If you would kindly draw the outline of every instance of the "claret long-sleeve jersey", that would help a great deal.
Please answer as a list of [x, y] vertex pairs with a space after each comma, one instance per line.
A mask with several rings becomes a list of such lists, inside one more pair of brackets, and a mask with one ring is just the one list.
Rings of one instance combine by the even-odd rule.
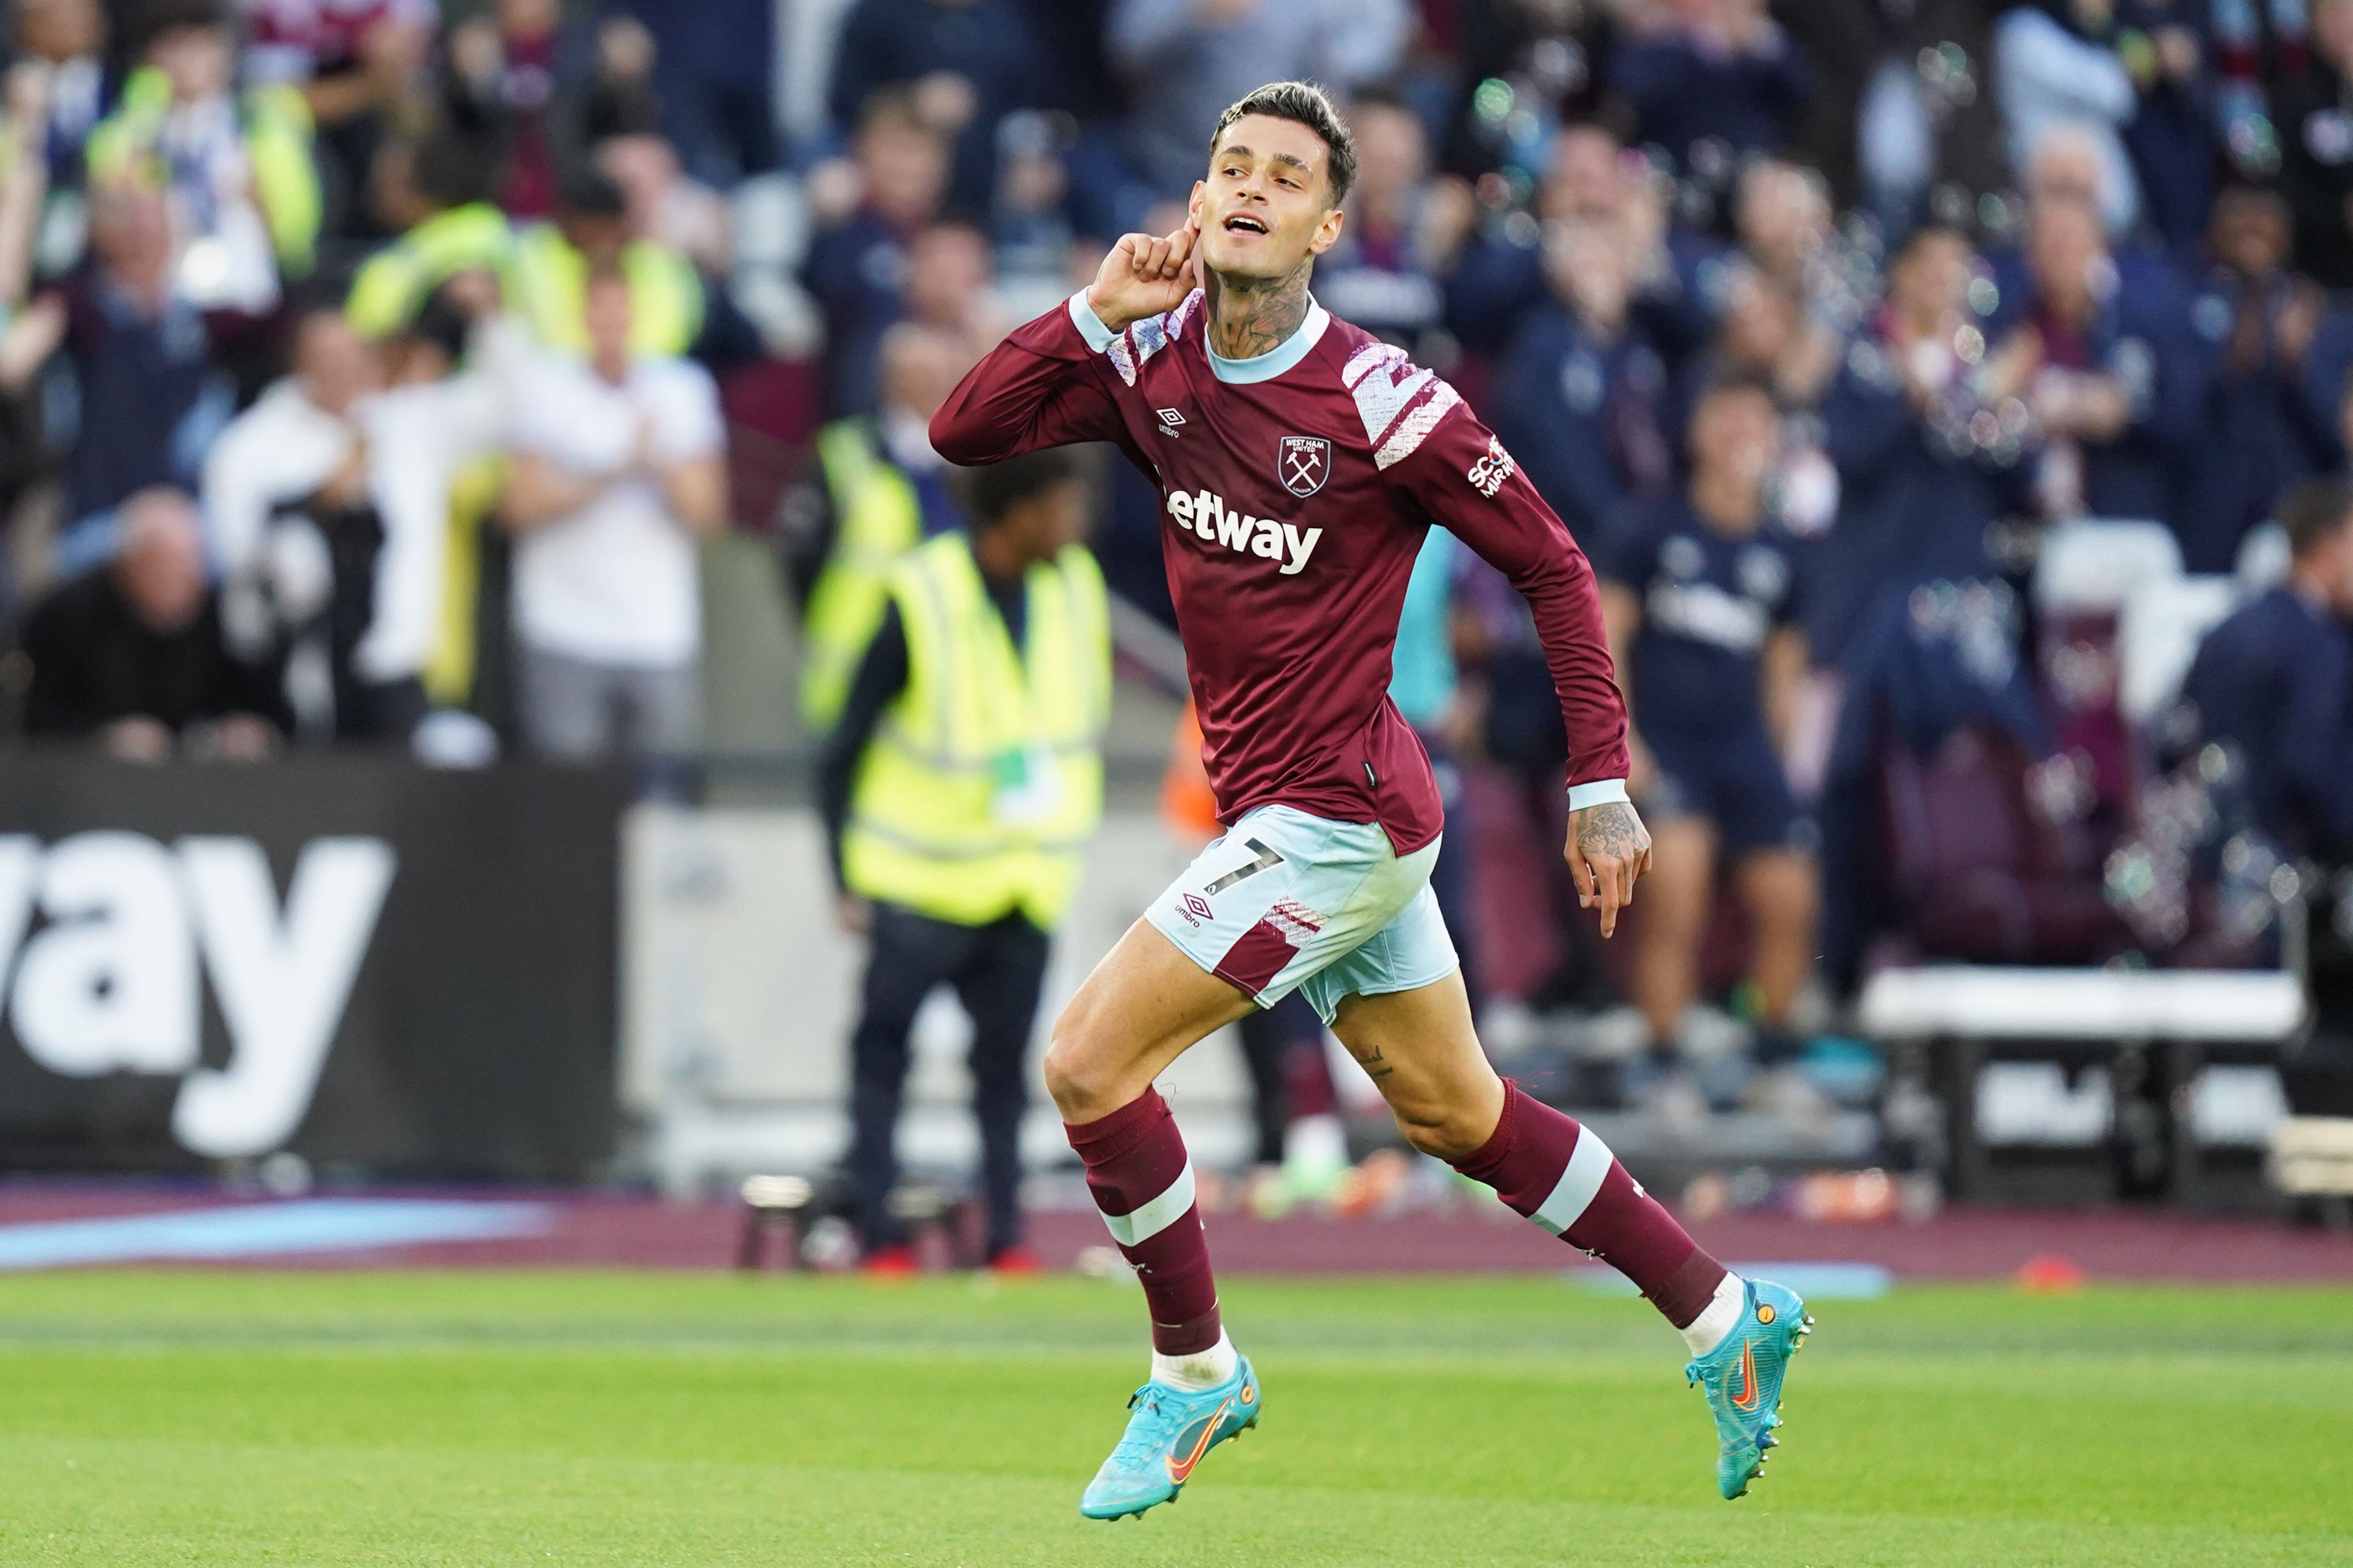
[[1441, 524], [1504, 574], [1529, 602], [1567, 720], [1572, 805], [1624, 798], [1626, 716], [1607, 649], [1594, 575], [1582, 552], [1502, 446], [1442, 379], [1317, 305], [1286, 342], [1254, 360], [1226, 361], [1207, 347], [1205, 295], [1198, 289], [1174, 310], [1110, 331], [1079, 296], [1016, 331], [970, 373], [932, 420], [932, 443], [950, 461], [977, 466], [1053, 445], [1111, 441], [1162, 491], [1165, 558], [1221, 821], [1277, 803], [1333, 820], [1380, 824], [1401, 856], [1430, 843], [1442, 828], [1442, 809], [1426, 754], [1387, 694], [1403, 595], [1428, 525]]

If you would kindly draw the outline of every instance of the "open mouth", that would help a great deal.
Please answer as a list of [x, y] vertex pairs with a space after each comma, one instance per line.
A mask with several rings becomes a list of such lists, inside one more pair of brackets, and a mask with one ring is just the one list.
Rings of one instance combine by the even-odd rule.
[[1224, 220], [1223, 228], [1229, 233], [1246, 233], [1264, 235], [1270, 232], [1266, 225], [1255, 217], [1246, 214], [1236, 214]]

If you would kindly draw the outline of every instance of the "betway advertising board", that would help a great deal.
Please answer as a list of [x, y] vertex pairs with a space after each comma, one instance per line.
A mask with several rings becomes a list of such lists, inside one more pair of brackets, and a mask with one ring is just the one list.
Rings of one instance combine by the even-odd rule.
[[618, 822], [628, 788], [618, 773], [522, 764], [455, 773], [371, 757], [300, 757], [260, 766], [126, 763], [37, 751], [0, 761], [0, 1169], [182, 1168], [291, 1149], [329, 1172], [558, 1179], [582, 1173], [610, 1153], [614, 1130]]

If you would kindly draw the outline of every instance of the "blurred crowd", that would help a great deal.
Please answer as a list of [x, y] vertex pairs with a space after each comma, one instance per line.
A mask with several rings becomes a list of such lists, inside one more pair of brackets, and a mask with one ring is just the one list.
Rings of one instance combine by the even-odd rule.
[[[1449, 376], [1493, 426], [1599, 569], [1640, 739], [1633, 785], [1667, 847], [1630, 969], [1607, 973], [1555, 886], [1557, 966], [1529, 1000], [1634, 999], [1654, 1044], [1690, 1029], [1694, 996], [1728, 994], [1767, 1044], [1803, 1033], [1818, 952], [1837, 985], [1889, 942], [1934, 956], [2165, 962], [2253, 940], [2228, 894], [2327, 840], [2336, 752], [2299, 783], [2218, 763], [2204, 740], [2251, 727], [2261, 681], [2202, 685], [2203, 714], [2124, 700], [2132, 595], [2158, 581], [2211, 623], [2285, 593], [2342, 639], [2339, 572], [2274, 525], [2283, 494], [2348, 467], [2353, 270], [2353, 0], [14, 0], [0, 166], [0, 502], [5, 520], [6, 687], [29, 733], [90, 736], [127, 756], [375, 741], [458, 761], [518, 746], [561, 757], [691, 752], [700, 734], [698, 540], [730, 528], [768, 542], [807, 641], [799, 713], [823, 731], [871, 630], [871, 563], [963, 521], [927, 418], [991, 342], [1084, 282], [1120, 232], [1176, 227], [1219, 110], [1268, 79], [1314, 77], [1344, 100], [1362, 163], [1342, 242], [1316, 268], [1317, 298]], [[1408, 613], [1398, 696], [1439, 753], [1491, 781], [1478, 821], [1516, 814], [1556, 842], [1564, 740], [1531, 623], [1499, 576], [1440, 545]], [[1113, 591], [1165, 617], [1156, 497], [1112, 464], [1095, 542]], [[2207, 787], [2194, 821], [2150, 805], [2178, 778]], [[2230, 767], [2253, 824], [2222, 833]], [[2353, 724], [2340, 658], [2336, 701], [2299, 710]]]

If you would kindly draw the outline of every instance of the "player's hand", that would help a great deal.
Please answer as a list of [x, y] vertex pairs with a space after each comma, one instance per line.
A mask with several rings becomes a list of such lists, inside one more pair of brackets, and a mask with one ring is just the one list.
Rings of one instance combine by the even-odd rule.
[[1652, 843], [1634, 806], [1626, 802], [1609, 802], [1572, 813], [1568, 840], [1565, 853], [1579, 898], [1580, 907], [1599, 910], [1601, 935], [1606, 939], [1613, 935], [1619, 912], [1632, 902], [1636, 879], [1650, 868]]
[[1134, 232], [1122, 237], [1105, 258], [1087, 296], [1087, 303], [1104, 325], [1116, 332], [1136, 321], [1169, 311], [1183, 302], [1195, 285], [1190, 263], [1198, 235], [1198, 219], [1191, 219], [1166, 237]]

